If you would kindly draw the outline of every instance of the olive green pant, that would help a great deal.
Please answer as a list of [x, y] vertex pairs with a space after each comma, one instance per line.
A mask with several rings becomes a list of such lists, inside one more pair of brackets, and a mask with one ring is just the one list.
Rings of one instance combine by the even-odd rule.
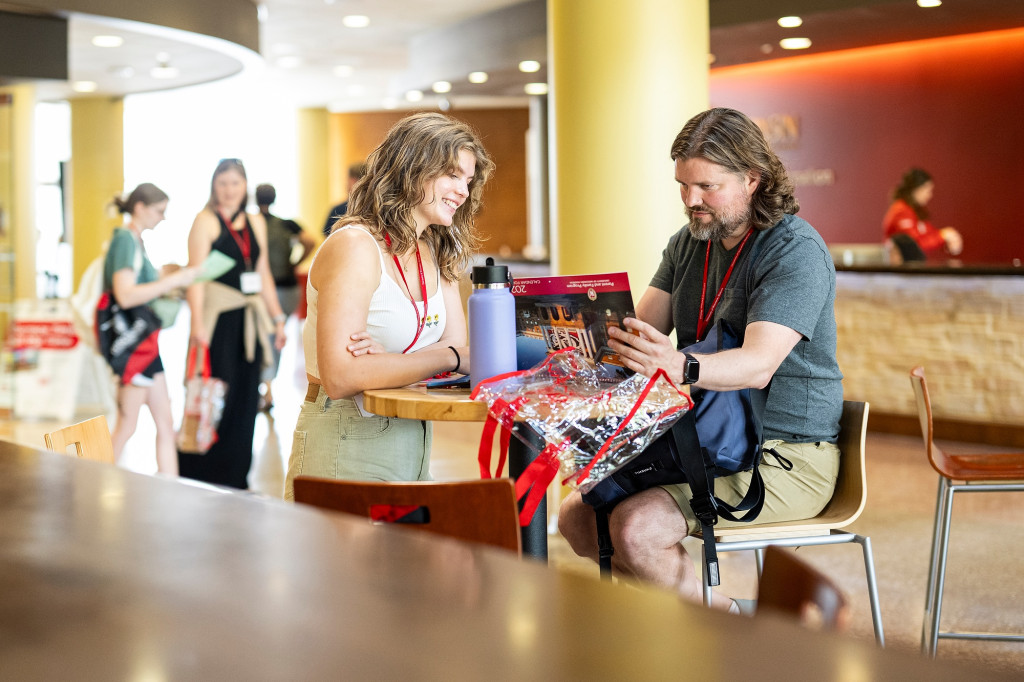
[[[791, 443], [778, 440], [764, 442], [764, 448], [773, 449], [792, 464], [792, 469], [786, 470], [772, 454], [765, 453], [759, 468], [765, 487], [765, 503], [755, 523], [792, 521], [814, 517], [832, 498], [839, 467], [839, 448], [834, 444], [825, 442]], [[748, 489], [752, 472], [746, 471], [713, 480], [715, 495], [724, 502], [734, 505], [739, 502]], [[686, 520], [690, 536], [700, 530], [700, 526], [689, 504], [692, 493], [688, 484], [662, 486], [672, 496]], [[745, 524], [720, 518], [716, 527], [733, 527]]]
[[431, 424], [423, 421], [361, 414], [353, 399], [331, 400], [320, 386], [315, 401], [306, 400], [303, 404], [296, 424], [285, 484], [284, 498], [294, 500], [293, 480], [300, 475], [339, 479], [377, 481], [408, 481], [429, 480], [429, 458], [432, 436]]

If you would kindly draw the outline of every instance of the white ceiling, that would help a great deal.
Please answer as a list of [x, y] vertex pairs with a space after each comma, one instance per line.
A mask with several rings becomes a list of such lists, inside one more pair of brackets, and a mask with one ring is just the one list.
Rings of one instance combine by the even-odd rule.
[[[521, 74], [515, 65], [528, 57], [545, 63], [543, 0], [264, 0], [260, 5], [260, 55], [222, 40], [138, 23], [77, 14], [69, 15], [69, 82], [40, 81], [37, 95], [44, 101], [76, 96], [70, 85], [85, 79], [97, 83], [95, 94], [122, 95], [201, 83], [229, 77], [299, 106], [326, 106], [333, 110], [378, 110], [387, 106], [412, 107], [403, 97], [407, 89], [426, 89], [427, 97], [419, 106], [436, 104], [445, 98], [464, 107], [525, 101], [522, 87], [527, 82], [547, 79], [544, 68], [537, 74]], [[759, 0], [711, 0], [711, 47], [716, 66], [789, 56], [776, 46], [782, 35], [805, 35], [814, 41], [810, 53], [906, 39], [1024, 26], [1024, 0], [946, 0], [940, 8], [923, 10], [910, 0], [792, 0], [768, 4]], [[780, 29], [774, 20], [781, 7], [803, 8], [804, 26], [799, 29]], [[161, 52], [178, 72], [177, 78], [158, 80], [149, 75]], [[116, 48], [95, 47], [90, 40], [99, 34], [123, 36], [125, 44]], [[367, 29], [345, 28], [342, 16], [362, 13], [371, 19]], [[437, 78], [452, 81], [452, 92], [441, 97], [428, 91]], [[483, 85], [470, 84], [464, 77], [473, 70], [486, 70], [492, 77]], [[288, 58], [297, 59], [298, 65], [285, 67]], [[336, 67], [351, 69], [337, 76]]]

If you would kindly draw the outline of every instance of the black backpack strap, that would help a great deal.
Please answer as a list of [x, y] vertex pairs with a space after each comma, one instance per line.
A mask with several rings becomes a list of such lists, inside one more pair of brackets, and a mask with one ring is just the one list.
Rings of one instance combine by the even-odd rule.
[[706, 450], [700, 447], [695, 424], [695, 411], [690, 410], [671, 429], [680, 465], [686, 476], [692, 495], [690, 506], [700, 524], [703, 537], [704, 557], [707, 569], [709, 585], [716, 586], [720, 584], [717, 552], [713, 527], [717, 522], [719, 514], [718, 504], [714, 494], [713, 472], [714, 467]]
[[609, 528], [609, 511], [606, 507], [595, 508], [599, 554], [599, 565], [601, 577], [610, 580], [612, 571], [611, 559], [614, 553], [614, 550]]
[[765, 411], [770, 384], [763, 389], [750, 389], [751, 418], [757, 440], [759, 452], [754, 461], [749, 486], [743, 498], [734, 506], [715, 498], [718, 505], [718, 512], [721, 517], [733, 521], [752, 521], [757, 517], [763, 507], [765, 496], [765, 487], [759, 467], [764, 451], [762, 447], [764, 440], [763, 418]]

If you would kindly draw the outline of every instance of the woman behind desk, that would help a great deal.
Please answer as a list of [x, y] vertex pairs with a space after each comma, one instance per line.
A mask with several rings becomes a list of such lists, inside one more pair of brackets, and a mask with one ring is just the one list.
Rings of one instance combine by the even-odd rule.
[[285, 487], [285, 499], [293, 499], [293, 479], [299, 475], [362, 480], [429, 480], [430, 423], [369, 415], [362, 410], [361, 394], [363, 390], [404, 386], [442, 372], [469, 371], [468, 335], [457, 281], [479, 243], [472, 222], [481, 205], [481, 194], [494, 165], [474, 132], [464, 124], [440, 114], [426, 113], [407, 117], [393, 127], [381, 145], [367, 158], [367, 174], [352, 190], [346, 215], [340, 219], [313, 259], [307, 279], [307, 317], [302, 335], [309, 388], [297, 421]]
[[903, 177], [900, 184], [893, 192], [893, 201], [883, 220], [885, 235], [899, 250], [903, 262], [921, 261], [944, 250], [951, 256], [957, 256], [962, 252], [963, 240], [959, 232], [953, 227], [936, 228], [927, 220], [929, 216], [926, 206], [933, 196], [934, 183], [930, 174], [919, 168], [911, 168]]

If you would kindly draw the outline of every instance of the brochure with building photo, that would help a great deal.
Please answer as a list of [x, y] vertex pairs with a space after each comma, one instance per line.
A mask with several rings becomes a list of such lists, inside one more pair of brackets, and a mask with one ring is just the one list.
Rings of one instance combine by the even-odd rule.
[[568, 348], [577, 348], [611, 379], [620, 379], [632, 373], [621, 367], [618, 356], [608, 346], [608, 328], [612, 326], [622, 327], [622, 319], [636, 316], [627, 274], [621, 273], [544, 277], [525, 277], [514, 281], [512, 289], [516, 304], [516, 333], [518, 369], [527, 369], [541, 362], [548, 353]]

